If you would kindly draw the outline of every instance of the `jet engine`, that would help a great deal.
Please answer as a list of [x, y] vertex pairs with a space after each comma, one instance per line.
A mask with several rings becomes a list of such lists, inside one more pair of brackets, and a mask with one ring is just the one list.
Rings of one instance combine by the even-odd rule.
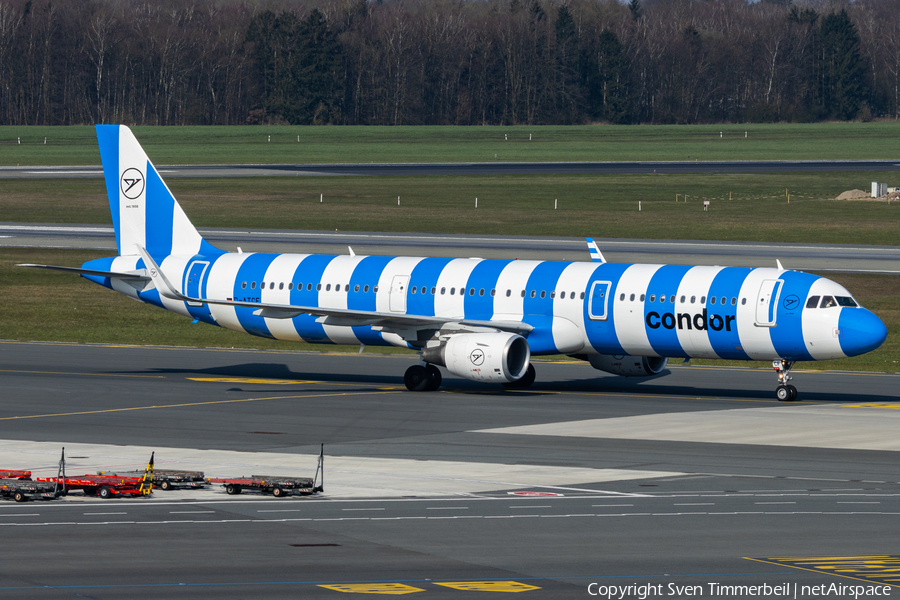
[[667, 365], [668, 357], [652, 357], [640, 356], [595, 354], [588, 357], [591, 366], [596, 369], [617, 375], [629, 377], [645, 377], [659, 374]]
[[445, 366], [452, 374], [471, 380], [507, 383], [516, 381], [522, 378], [528, 369], [530, 358], [530, 349], [526, 340], [520, 335], [504, 332], [494, 333], [464, 333], [451, 335], [443, 345], [426, 349], [422, 356], [426, 362]]

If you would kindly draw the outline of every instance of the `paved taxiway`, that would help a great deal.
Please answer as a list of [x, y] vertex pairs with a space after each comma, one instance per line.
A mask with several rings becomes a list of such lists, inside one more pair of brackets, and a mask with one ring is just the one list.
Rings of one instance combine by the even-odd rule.
[[[358, 254], [538, 259], [547, 260], [588, 260], [584, 238], [461, 235], [410, 233], [336, 232], [277, 230], [244, 230], [233, 228], [207, 228], [200, 231], [206, 239], [220, 248], [233, 251], [239, 246], [246, 252], [348, 253], [348, 245]], [[889, 246], [654, 240], [595, 238], [607, 259], [616, 262], [669, 263], [706, 265], [774, 266], [777, 258], [789, 269], [827, 272], [900, 273], [900, 246]], [[0, 223], [0, 247], [81, 248], [115, 250], [115, 237], [111, 226], [26, 223]]]
[[[306, 164], [234, 164], [212, 165], [159, 165], [158, 170], [165, 177], [344, 176], [511, 175], [572, 175], [583, 174], [604, 175], [666, 173], [739, 173], [784, 172], [885, 171], [900, 171], [900, 164], [896, 160], [814, 161], [693, 161], [597, 162], [553, 162], [531, 163], [498, 162], [484, 163]], [[100, 166], [85, 166], [15, 167], [8, 166], [0, 167], [0, 179], [89, 178], [100, 178], [103, 174]]]
[[[897, 427], [900, 423], [896, 375], [794, 372], [804, 402], [788, 404], [773, 402], [774, 375], [768, 370], [673, 366], [666, 377], [632, 381], [600, 373], [581, 363], [539, 363], [536, 386], [523, 392], [478, 385], [447, 375], [439, 393], [411, 393], [402, 388], [402, 373], [413, 357], [0, 342], [0, 466], [54, 474], [60, 446], [66, 446], [69, 473], [107, 468], [142, 468], [153, 449], [159, 468], [198, 468], [210, 475], [276, 474], [313, 475], [318, 444], [326, 444], [325, 494], [313, 498], [229, 497], [220, 490], [156, 492], [152, 498], [100, 501], [75, 494], [55, 502], [0, 503], [0, 525], [6, 549], [0, 572], [0, 596], [23, 597], [340, 597], [338, 589], [361, 591], [409, 586], [425, 598], [466, 598], [472, 589], [523, 589], [525, 597], [586, 598], [589, 584], [703, 585], [861, 583], [768, 560], [774, 557], [889, 555], [896, 550], [895, 530], [900, 508]], [[877, 582], [887, 576], [862, 572], [859, 561], [846, 574]]]

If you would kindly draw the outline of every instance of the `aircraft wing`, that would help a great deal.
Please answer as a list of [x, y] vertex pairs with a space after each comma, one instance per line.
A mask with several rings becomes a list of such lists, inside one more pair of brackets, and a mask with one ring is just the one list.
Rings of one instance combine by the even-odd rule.
[[265, 318], [288, 319], [305, 314], [320, 317], [319, 321], [324, 324], [340, 326], [380, 326], [397, 332], [431, 328], [440, 329], [444, 326], [486, 328], [522, 334], [526, 335], [534, 329], [531, 325], [518, 321], [498, 321], [462, 319], [393, 313], [309, 306], [286, 305], [203, 298], [193, 298], [180, 293], [170, 283], [153, 259], [145, 249], [137, 246], [146, 265], [151, 279], [162, 296], [172, 300], [188, 302], [251, 308], [255, 309], [254, 314]]

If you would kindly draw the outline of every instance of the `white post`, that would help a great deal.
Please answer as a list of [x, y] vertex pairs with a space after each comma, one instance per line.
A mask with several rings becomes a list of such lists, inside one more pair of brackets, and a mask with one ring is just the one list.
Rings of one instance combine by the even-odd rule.
[[476, 196], [475, 201], [475, 207], [477, 210], [478, 204], [478, 200]]
[[398, 196], [397, 205], [400, 206], [400, 196]]
[[639, 211], [640, 213], [642, 209], [641, 205], [641, 201], [639, 199]]
[[268, 142], [271, 142], [271, 135], [269, 135], [268, 138]]
[[529, 141], [533, 140], [532, 139], [532, 134], [529, 134]]
[[720, 138], [724, 137], [723, 136], [723, 132], [720, 131]]
[[554, 210], [556, 210], [558, 205], [558, 199], [555, 199], [554, 204]]
[[746, 130], [745, 132], [745, 138], [749, 137], [748, 136], [748, 132]]
[[21, 143], [21, 141], [20, 137], [17, 137], [17, 142], [20, 146]]
[[47, 142], [47, 138], [45, 136], [44, 140], [44, 144], [45, 146]]
[[300, 141], [300, 137], [298, 134], [297, 138], [298, 144]]
[[320, 203], [324, 202], [323, 201], [323, 194], [320, 194]]
[[508, 134], [505, 134], [505, 140], [508, 141]]

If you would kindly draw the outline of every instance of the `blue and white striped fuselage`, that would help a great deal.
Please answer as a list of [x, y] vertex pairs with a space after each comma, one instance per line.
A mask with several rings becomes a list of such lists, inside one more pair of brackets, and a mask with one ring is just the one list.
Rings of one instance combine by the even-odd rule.
[[[239, 302], [305, 306], [439, 317], [448, 320], [521, 321], [534, 327], [526, 337], [532, 354], [613, 355], [751, 360], [822, 360], [857, 355], [877, 347], [870, 330], [882, 322], [859, 306], [820, 307], [819, 297], [850, 298], [849, 291], [831, 280], [806, 273], [766, 268], [399, 257], [244, 253], [223, 253], [206, 256], [166, 256], [160, 266], [171, 282], [181, 281], [181, 293], [188, 297], [225, 299]], [[252, 307], [209, 304], [195, 305], [162, 297], [156, 288], [141, 292], [121, 281], [89, 276], [92, 280], [137, 299], [210, 324], [263, 337], [314, 343], [417, 346], [395, 334], [370, 326], [323, 325], [322, 319], [308, 314], [287, 318], [256, 316]], [[87, 263], [84, 267], [121, 273], [144, 268], [141, 257], [126, 255]]]

